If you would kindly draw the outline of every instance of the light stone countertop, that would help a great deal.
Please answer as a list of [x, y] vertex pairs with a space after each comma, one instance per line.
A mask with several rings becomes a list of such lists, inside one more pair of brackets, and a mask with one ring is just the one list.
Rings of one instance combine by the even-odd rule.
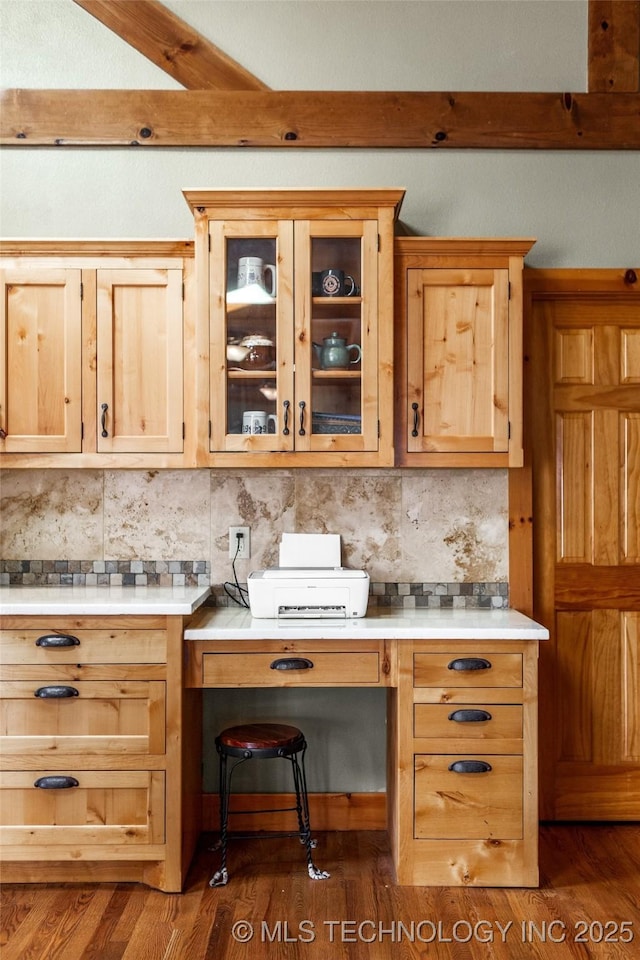
[[39, 586], [18, 585], [0, 587], [0, 614], [9, 615], [119, 615], [123, 614], [134, 615], [156, 614], [167, 615], [190, 615], [202, 604], [211, 591], [208, 586], [72, 586]]
[[371, 607], [364, 618], [333, 620], [329, 619], [285, 620], [252, 618], [249, 609], [225, 607], [201, 609], [195, 624], [185, 630], [185, 638], [189, 640], [219, 639], [224, 640], [279, 639], [301, 637], [305, 639], [462, 639], [546, 640], [549, 636], [548, 629], [514, 609], [463, 609], [447, 610], [426, 609], [403, 610]]

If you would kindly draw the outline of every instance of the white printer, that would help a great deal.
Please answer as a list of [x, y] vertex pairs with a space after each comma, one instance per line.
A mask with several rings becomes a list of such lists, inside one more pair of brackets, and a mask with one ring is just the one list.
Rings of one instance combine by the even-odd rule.
[[253, 617], [287, 619], [356, 618], [365, 617], [368, 601], [370, 577], [365, 571], [341, 567], [340, 535], [328, 534], [284, 534], [280, 544], [279, 567], [250, 572], [247, 581], [250, 609]]

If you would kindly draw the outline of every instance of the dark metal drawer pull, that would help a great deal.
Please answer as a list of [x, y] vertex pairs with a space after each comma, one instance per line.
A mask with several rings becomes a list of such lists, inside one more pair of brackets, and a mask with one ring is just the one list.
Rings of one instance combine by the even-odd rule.
[[80, 645], [80, 640], [75, 636], [64, 634], [50, 634], [39, 637], [35, 642], [36, 645], [40, 647], [57, 648], [63, 648]]
[[79, 786], [79, 781], [72, 776], [58, 775], [43, 776], [34, 782], [34, 787], [42, 789], [65, 789]]
[[34, 693], [34, 697], [45, 699], [49, 698], [54, 699], [71, 698], [79, 696], [79, 692], [74, 686], [56, 685], [49, 685], [37, 689]]
[[452, 670], [463, 671], [479, 670], [490, 669], [492, 665], [489, 661], [483, 658], [464, 657], [453, 660], [448, 665], [448, 669]]
[[485, 761], [473, 760], [458, 760], [449, 765], [448, 770], [457, 773], [473, 773], [471, 774], [490, 772], [492, 769], [491, 765]]
[[448, 720], [459, 722], [484, 722], [492, 719], [492, 715], [488, 711], [480, 709], [459, 709], [449, 714]]
[[282, 670], [311, 669], [314, 667], [314, 663], [310, 660], [305, 658], [285, 658], [283, 659], [278, 659], [273, 661], [270, 666], [271, 669]]

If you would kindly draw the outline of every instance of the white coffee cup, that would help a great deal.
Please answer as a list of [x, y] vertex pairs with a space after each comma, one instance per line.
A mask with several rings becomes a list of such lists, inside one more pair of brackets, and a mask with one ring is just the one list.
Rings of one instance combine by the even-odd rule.
[[[276, 267], [271, 264], [265, 264], [262, 258], [249, 256], [239, 258], [238, 267], [237, 282], [238, 288], [243, 288], [252, 284], [256, 284], [263, 288], [270, 296], [275, 297], [276, 293]], [[265, 285], [265, 275], [270, 274], [270, 285], [268, 289]]]
[[273, 433], [277, 432], [277, 417], [273, 414], [267, 414], [265, 411], [253, 410], [243, 412], [243, 425], [242, 430], [243, 434], [260, 435], [267, 434], [269, 426], [273, 423]]

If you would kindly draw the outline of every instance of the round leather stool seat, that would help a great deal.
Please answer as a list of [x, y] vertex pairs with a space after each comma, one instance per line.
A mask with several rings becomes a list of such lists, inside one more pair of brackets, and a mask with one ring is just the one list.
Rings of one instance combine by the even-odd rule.
[[262, 759], [280, 756], [287, 756], [303, 749], [305, 745], [305, 739], [301, 730], [293, 726], [274, 723], [249, 723], [228, 728], [222, 731], [215, 740], [218, 750], [223, 749], [229, 756]]

